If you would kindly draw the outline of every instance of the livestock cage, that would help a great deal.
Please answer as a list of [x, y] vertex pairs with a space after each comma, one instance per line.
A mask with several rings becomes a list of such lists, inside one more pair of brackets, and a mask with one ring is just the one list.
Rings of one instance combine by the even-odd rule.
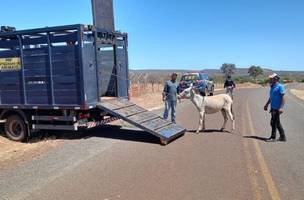
[[63, 108], [66, 109], [89, 109], [95, 107], [101, 97], [108, 96], [124, 98], [128, 98], [128, 89], [129, 85], [128, 76], [128, 64], [127, 35], [119, 32], [110, 32], [90, 26], [78, 24], [74, 25], [62, 26], [16, 31], [0, 32], [0, 108], [43, 109]]

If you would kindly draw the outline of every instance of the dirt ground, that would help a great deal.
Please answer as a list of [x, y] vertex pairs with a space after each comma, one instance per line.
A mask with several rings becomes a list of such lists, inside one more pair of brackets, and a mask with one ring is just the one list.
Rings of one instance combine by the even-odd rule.
[[149, 109], [161, 106], [163, 105], [162, 96], [161, 92], [158, 92], [154, 93], [150, 93], [136, 97], [131, 98], [131, 101], [136, 104], [147, 109]]
[[246, 83], [237, 84], [237, 88], [262, 88], [262, 86], [261, 85], [248, 82]]
[[303, 89], [300, 90], [296, 89], [292, 89], [290, 90], [292, 94], [303, 100], [304, 100], [304, 89], [302, 90]]
[[[22, 143], [10, 141], [10, 140], [3, 136], [5, 134], [1, 133], [0, 138], [0, 170], [36, 157], [53, 148], [65, 142], [55, 138], [46, 137], [30, 139], [32, 140], [28, 143]], [[159, 108], [164, 105], [162, 98], [161, 89], [156, 88], [158, 89], [153, 92], [150, 89], [146, 94], [142, 94], [139, 96], [131, 97], [131, 101], [149, 110]], [[238, 84], [236, 88], [256, 88], [261, 86], [255, 84], [249, 83], [245, 83], [243, 84]], [[304, 91], [296, 91], [295, 90], [296, 94], [302, 95], [302, 98], [304, 98]], [[216, 89], [219, 90], [220, 88]]]
[[59, 145], [63, 141], [56, 140], [52, 138], [34, 139], [30, 139], [32, 140], [28, 143], [21, 143], [12, 141], [7, 138], [3, 136], [3, 133], [1, 133], [0, 140], [0, 170], [3, 169], [10, 167], [14, 165], [19, 164], [27, 160], [34, 158], [55, 147]]

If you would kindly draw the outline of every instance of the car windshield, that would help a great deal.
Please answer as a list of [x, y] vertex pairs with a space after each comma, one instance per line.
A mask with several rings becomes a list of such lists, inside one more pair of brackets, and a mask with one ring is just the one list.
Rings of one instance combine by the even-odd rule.
[[181, 81], [194, 81], [198, 80], [198, 75], [194, 74], [188, 74], [190, 75], [186, 75], [182, 76]]

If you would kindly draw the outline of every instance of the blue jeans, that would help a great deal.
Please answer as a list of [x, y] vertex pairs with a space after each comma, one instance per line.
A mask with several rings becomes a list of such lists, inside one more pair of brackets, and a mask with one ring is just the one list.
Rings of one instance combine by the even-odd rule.
[[171, 109], [171, 120], [174, 124], [176, 121], [176, 109], [177, 101], [173, 101], [167, 100], [165, 102], [165, 110], [163, 116], [164, 119], [168, 119], [169, 112]]

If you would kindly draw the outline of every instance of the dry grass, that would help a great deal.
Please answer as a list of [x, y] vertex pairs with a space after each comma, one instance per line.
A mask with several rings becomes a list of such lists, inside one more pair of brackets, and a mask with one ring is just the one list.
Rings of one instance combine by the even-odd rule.
[[152, 84], [133, 84], [130, 88], [130, 96], [133, 97], [138, 97], [144, 95], [148, 93], [157, 93], [162, 91], [164, 86], [161, 84], [154, 84], [152, 87]]
[[302, 90], [294, 89], [292, 89], [290, 90], [292, 94], [303, 100], [304, 100], [304, 90], [300, 89]]
[[249, 82], [245, 83], [237, 84], [237, 88], [247, 88], [245, 89], [254, 88], [262, 88], [262, 86], [261, 85]]
[[131, 98], [131, 101], [136, 104], [147, 109], [149, 109], [161, 106], [162, 104], [163, 106], [162, 96], [161, 92], [157, 92], [153, 93], [151, 92], [140, 96]]

